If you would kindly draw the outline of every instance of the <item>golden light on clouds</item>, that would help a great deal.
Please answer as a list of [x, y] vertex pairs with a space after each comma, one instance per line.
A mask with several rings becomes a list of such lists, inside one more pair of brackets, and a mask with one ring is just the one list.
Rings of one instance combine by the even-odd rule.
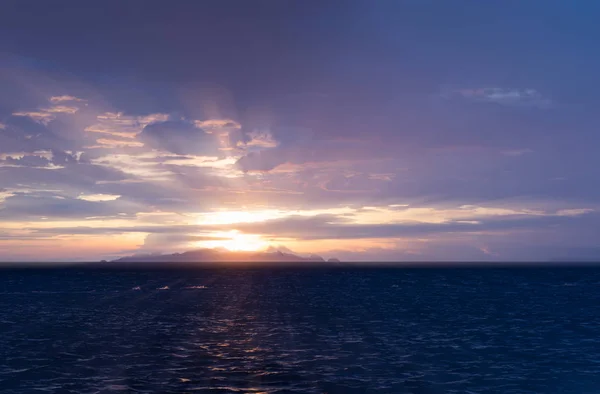
[[113, 201], [121, 197], [120, 195], [98, 194], [83, 194], [77, 197], [78, 199], [87, 201], [92, 202], [100, 202]]

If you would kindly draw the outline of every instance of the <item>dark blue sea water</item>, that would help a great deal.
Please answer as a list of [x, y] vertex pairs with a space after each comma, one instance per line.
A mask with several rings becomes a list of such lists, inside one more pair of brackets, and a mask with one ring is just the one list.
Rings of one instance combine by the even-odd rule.
[[64, 269], [46, 270], [0, 270], [0, 393], [107, 393], [111, 392], [158, 393], [600, 393], [600, 268], [406, 269], [324, 269], [224, 268], [220, 269], [113, 271]]

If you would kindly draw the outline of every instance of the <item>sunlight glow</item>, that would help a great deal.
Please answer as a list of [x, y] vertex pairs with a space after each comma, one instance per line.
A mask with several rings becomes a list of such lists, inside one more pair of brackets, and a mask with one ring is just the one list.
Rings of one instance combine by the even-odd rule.
[[216, 225], [240, 223], [253, 223], [276, 219], [286, 216], [286, 213], [276, 210], [261, 210], [259, 211], [219, 211], [203, 213], [198, 215], [198, 224], [203, 225]]
[[248, 211], [237, 211], [219, 210], [197, 214], [197, 224], [202, 225], [219, 225], [241, 223], [252, 223], [261, 222], [295, 216], [310, 217], [327, 214], [330, 215], [346, 215], [354, 213], [356, 210], [349, 207], [334, 207], [336, 208], [305, 210], [283, 210], [271, 209]]
[[269, 243], [262, 239], [260, 235], [252, 234], [245, 234], [241, 233], [237, 230], [230, 230], [232, 231], [215, 233], [215, 237], [222, 238], [214, 241], [202, 241], [200, 246], [208, 248], [224, 248], [230, 251], [259, 251], [267, 249], [269, 247]]

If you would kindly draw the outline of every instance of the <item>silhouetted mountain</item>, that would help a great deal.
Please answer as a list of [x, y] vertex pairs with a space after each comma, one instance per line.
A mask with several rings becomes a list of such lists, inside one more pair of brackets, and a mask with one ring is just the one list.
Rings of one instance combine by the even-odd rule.
[[[220, 249], [200, 249], [183, 253], [167, 254], [156, 254], [136, 255], [125, 257], [111, 261], [111, 263], [150, 263], [154, 262], [161, 263], [190, 263], [213, 262], [282, 262], [286, 263], [303, 262], [323, 263], [327, 262], [320, 256], [316, 255], [311, 255], [308, 257], [302, 257], [292, 253], [285, 253], [279, 250], [275, 251], [272, 249], [267, 251], [257, 252], [237, 252]], [[329, 262], [340, 262], [336, 259], [330, 259]]]

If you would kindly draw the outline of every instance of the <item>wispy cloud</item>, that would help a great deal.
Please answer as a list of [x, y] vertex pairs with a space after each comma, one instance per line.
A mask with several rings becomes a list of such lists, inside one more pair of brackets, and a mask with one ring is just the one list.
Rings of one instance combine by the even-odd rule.
[[[106, 235], [111, 237], [126, 233], [138, 242], [158, 234], [191, 241], [176, 244], [183, 250], [199, 246], [198, 242], [228, 234], [223, 240], [232, 238], [231, 234], [294, 246], [304, 243], [304, 250], [346, 248], [354, 252], [381, 247], [390, 253], [426, 253], [436, 238], [468, 244], [480, 256], [493, 256], [503, 249], [478, 237], [492, 234], [511, 235], [519, 231], [545, 231], [594, 216], [594, 204], [558, 202], [550, 207], [533, 203], [502, 203], [493, 195], [500, 186], [486, 181], [481, 190], [474, 190], [488, 167], [485, 158], [513, 166], [526, 165], [531, 161], [501, 159], [500, 155], [516, 157], [532, 153], [530, 139], [517, 146], [513, 140], [489, 147], [468, 141], [416, 152], [401, 148], [390, 158], [379, 151], [400, 142], [373, 128], [373, 139], [366, 134], [357, 135], [349, 124], [349, 137], [328, 135], [328, 130], [286, 127], [275, 122], [244, 125], [229, 118], [200, 120], [156, 112], [142, 112], [138, 106], [131, 112], [97, 110], [85, 100], [70, 96], [53, 96], [49, 104], [30, 111], [15, 111], [40, 123], [8, 117], [6, 131], [0, 130], [0, 141], [5, 153], [0, 154], [0, 175], [11, 182], [3, 187], [48, 187], [56, 184], [56, 193], [27, 193], [5, 188], [0, 194], [2, 225], [22, 240], [29, 236], [39, 242], [57, 237], [92, 242]], [[529, 90], [478, 89], [453, 91], [453, 99], [494, 103], [507, 106], [530, 105], [542, 96]], [[471, 111], [477, 115], [512, 116], [514, 111], [480, 111], [471, 105], [460, 105], [459, 111]], [[54, 119], [60, 119], [60, 129], [73, 125], [71, 132], [59, 135], [57, 124], [48, 124]], [[28, 235], [20, 230], [28, 220]]]
[[0, 190], [0, 204], [4, 202], [7, 198], [14, 196], [14, 193], [10, 191], [2, 190]]
[[120, 195], [98, 194], [83, 194], [77, 197], [77, 198], [81, 200], [93, 202], [99, 202], [112, 201], [116, 200], [121, 197]]
[[51, 121], [55, 119], [55, 116], [51, 113], [44, 111], [17, 111], [11, 115], [18, 116], [28, 117], [37, 122], [47, 126]]
[[85, 147], [88, 149], [93, 149], [106, 148], [110, 149], [121, 148], [137, 148], [145, 146], [143, 143], [135, 140], [127, 139], [118, 139], [114, 137], [112, 138], [98, 138], [96, 141], [96, 145], [92, 145]]
[[50, 98], [50, 102], [54, 103], [58, 103], [68, 101], [81, 102], [85, 102], [86, 100], [73, 96], [67, 95], [63, 95], [59, 96], [53, 96]]
[[274, 148], [278, 146], [279, 142], [274, 139], [270, 132], [266, 131], [254, 131], [246, 134], [249, 139], [247, 142], [239, 142], [237, 147], [248, 148], [258, 148], [263, 149], [270, 148]]
[[510, 156], [521, 156], [526, 154], [533, 153], [533, 150], [526, 148], [524, 149], [517, 149], [505, 150], [501, 152], [503, 155]]
[[147, 125], [158, 122], [164, 122], [169, 119], [169, 115], [158, 113], [142, 116], [134, 116], [126, 115], [121, 112], [107, 112], [97, 116], [96, 123], [85, 128], [85, 131], [89, 132], [105, 134], [132, 139], [136, 137]]
[[44, 125], [47, 125], [56, 118], [56, 114], [67, 114], [72, 115], [79, 111], [80, 107], [73, 105], [64, 105], [63, 102], [85, 102], [85, 100], [70, 96], [53, 96], [48, 100], [54, 105], [47, 107], [39, 108], [35, 110], [31, 110], [17, 111], [12, 113], [13, 116], [23, 116], [28, 117], [35, 121]]
[[43, 110], [49, 113], [59, 113], [72, 114], [76, 113], [79, 109], [78, 107], [68, 106], [62, 105], [58, 105], [56, 106], [50, 107]]
[[578, 216], [587, 214], [591, 213], [595, 211], [596, 210], [588, 208], [584, 208], [582, 209], [565, 209], [557, 211], [556, 214], [558, 216]]
[[471, 88], [461, 89], [443, 93], [441, 97], [450, 98], [457, 97], [478, 102], [494, 103], [505, 106], [522, 107], [550, 108], [553, 104], [552, 100], [546, 97], [536, 90], [531, 88], [508, 88], [492, 87], [490, 88]]
[[498, 256], [498, 254], [490, 250], [490, 248], [486, 246], [481, 246], [480, 249], [484, 254], [491, 256]]
[[175, 174], [156, 163], [157, 154], [150, 152], [135, 155], [129, 154], [123, 154], [117, 153], [105, 155], [91, 160], [92, 164], [113, 168], [140, 180], [152, 181], [169, 180]]
[[237, 121], [229, 119], [210, 119], [208, 120], [195, 120], [194, 122], [195, 126], [204, 130], [208, 132], [216, 132], [223, 131], [228, 132], [231, 130], [236, 130], [241, 128], [241, 125]]
[[18, 152], [0, 153], [0, 168], [25, 168], [38, 169], [55, 170], [63, 168], [65, 167], [63, 166], [52, 162], [54, 156], [52, 152], [48, 150], [39, 150], [41, 151], [25, 152]]
[[49, 150], [38, 150], [40, 151], [26, 152], [14, 152], [0, 153], [0, 161], [10, 159], [14, 159], [16, 160], [21, 159], [27, 156], [36, 156], [44, 158], [48, 160], [52, 160], [54, 154]]
[[205, 175], [227, 178], [240, 178], [243, 174], [236, 166], [236, 157], [181, 155], [159, 150], [152, 151], [123, 153], [111, 153], [91, 159], [92, 164], [112, 168], [131, 176], [131, 180], [162, 181], [173, 181], [177, 174], [181, 177], [187, 168], [203, 170]]

